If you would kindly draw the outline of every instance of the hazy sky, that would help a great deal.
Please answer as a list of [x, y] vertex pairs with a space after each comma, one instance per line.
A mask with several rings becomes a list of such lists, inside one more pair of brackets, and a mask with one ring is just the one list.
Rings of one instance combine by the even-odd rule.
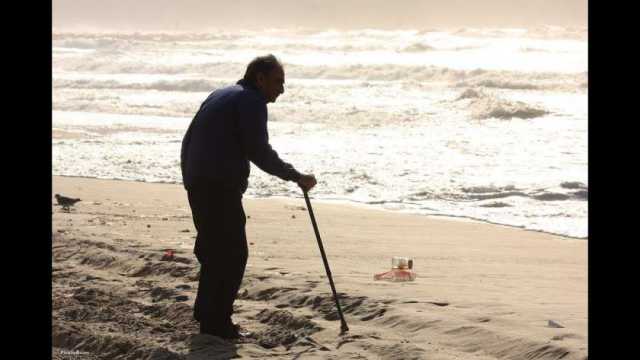
[[281, 0], [131, 0], [53, 0], [52, 20], [54, 29], [77, 29], [88, 28], [122, 30], [202, 30], [226, 27], [243, 28], [282, 27], [343, 28], [425, 29], [437, 27], [525, 27], [545, 24], [564, 26], [587, 26], [587, 0]]

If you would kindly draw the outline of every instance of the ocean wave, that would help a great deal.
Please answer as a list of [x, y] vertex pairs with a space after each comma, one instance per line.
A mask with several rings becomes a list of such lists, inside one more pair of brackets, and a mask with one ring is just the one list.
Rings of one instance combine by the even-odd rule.
[[531, 197], [537, 200], [546, 201], [550, 201], [573, 200], [588, 200], [588, 190], [578, 190], [580, 191], [575, 191], [567, 193], [549, 192], [543, 192], [539, 194], [532, 195]]
[[124, 61], [115, 56], [104, 55], [99, 57], [85, 58], [59, 59], [53, 59], [54, 75], [57, 70], [65, 72], [108, 74], [167, 74], [171, 75], [188, 73], [193, 74], [200, 74], [204, 77], [212, 75], [229, 74], [236, 74], [240, 77], [244, 72], [246, 64], [226, 62], [186, 63], [167, 64], [139, 61]]
[[563, 182], [559, 185], [563, 188], [570, 189], [587, 189], [587, 185], [581, 182], [576, 182], [578, 181], [574, 182]]
[[540, 39], [559, 39], [582, 40], [586, 40], [588, 35], [588, 29], [585, 27], [565, 27], [546, 25], [528, 28], [463, 28], [458, 29], [452, 33], [458, 36], [505, 38], [517, 38]]
[[[432, 51], [453, 51], [457, 52], [460, 51], [473, 50], [483, 48], [479, 45], [468, 45], [448, 47], [440, 47], [433, 46], [423, 41], [418, 41], [410, 44], [410, 45], [400, 48], [395, 51], [399, 52], [414, 53]], [[375, 51], [375, 48], [371, 49]]]
[[479, 205], [480, 207], [495, 208], [512, 207], [514, 206], [507, 203], [501, 202], [491, 202], [491, 203]]
[[308, 39], [326, 43], [332, 40], [348, 40], [359, 42], [363, 39], [384, 41], [415, 36], [419, 37], [439, 30], [431, 29], [427, 31], [407, 30], [396, 30], [364, 29], [340, 31], [336, 30], [326, 30], [322, 31], [301, 28], [293, 29], [279, 28], [258, 31], [234, 29], [233, 31], [225, 30], [205, 32], [118, 32], [111, 31], [105, 32], [85, 32], [59, 31], [53, 30], [52, 38], [55, 42], [70, 39], [95, 39], [106, 38], [118, 40], [164, 42], [179, 42], [183, 41], [190, 42], [231, 41], [241, 39], [247, 39], [268, 37], [292, 40]]
[[132, 45], [128, 40], [100, 37], [98, 38], [76, 38], [60, 40], [54, 40], [53, 45], [61, 48], [84, 49], [91, 49], [95, 50], [106, 49], [130, 49]]
[[520, 101], [511, 101], [493, 97], [481, 97], [477, 98], [473, 98], [469, 106], [473, 118], [478, 119], [483, 119], [494, 118], [508, 120], [513, 118], [530, 119], [540, 117], [549, 114], [550, 112], [544, 109], [524, 103]]
[[[459, 192], [453, 192], [449, 191], [437, 192], [425, 190], [409, 194], [404, 197], [406, 200], [413, 201], [438, 200], [443, 200], [453, 202], [479, 202], [516, 197], [526, 198], [541, 201], [583, 200], [587, 199], [587, 191], [582, 190], [568, 193], [562, 193], [554, 191], [548, 191], [544, 189], [532, 189], [534, 190], [519, 189], [512, 185], [502, 187], [490, 185], [492, 186], [484, 186], [462, 187]], [[514, 205], [505, 202], [497, 201], [487, 203], [483, 203], [477, 206], [484, 207], [509, 207]]]
[[91, 89], [121, 89], [144, 90], [176, 91], [187, 92], [207, 92], [227, 84], [220, 81], [213, 81], [201, 79], [162, 80], [150, 82], [125, 82], [113, 80], [102, 80], [80, 79], [71, 80], [67, 79], [54, 79], [53, 84], [54, 88]]
[[504, 198], [516, 196], [524, 197], [528, 197], [527, 193], [520, 191], [507, 191], [503, 192], [500, 192], [480, 194], [475, 194], [469, 195], [465, 198], [476, 200], [484, 200]]
[[376, 65], [322, 66], [285, 65], [288, 77], [300, 78], [349, 79], [389, 81], [432, 82], [446, 82], [453, 83], [457, 87], [474, 87], [497, 88], [524, 90], [545, 90], [574, 91], [585, 88], [587, 82], [587, 72], [574, 74], [552, 73], [534, 73], [510, 71], [477, 69], [471, 70], [463, 70], [433, 66]]
[[[172, 32], [97, 32], [93, 33], [87, 32], [57, 32], [53, 31], [52, 40], [56, 43], [62, 43], [65, 41], [83, 41], [85, 46], [108, 46], [112, 44], [127, 41], [160, 42], [178, 42], [185, 41], [189, 42], [206, 41], [229, 41], [250, 35], [252, 33], [247, 31], [222, 32], [214, 33]], [[97, 42], [103, 39], [111, 42]]]
[[73, 38], [109, 38], [123, 40], [135, 40], [161, 42], [186, 41], [222, 41], [257, 36], [288, 37], [297, 38], [301, 37], [322, 40], [339, 38], [359, 40], [363, 38], [385, 40], [411, 37], [415, 36], [420, 37], [434, 33], [445, 33], [458, 36], [473, 37], [492, 37], [497, 38], [512, 37], [539, 39], [581, 39], [586, 40], [588, 33], [588, 27], [567, 27], [543, 25], [529, 28], [478, 28], [466, 27], [454, 29], [438, 28], [426, 28], [411, 30], [358, 29], [348, 30], [321, 30], [310, 28], [275, 28], [259, 31], [234, 29], [233, 31], [222, 29], [204, 32], [182, 31], [107, 31], [85, 32], [63, 31], [53, 28], [52, 39], [57, 40]]
[[581, 200], [587, 200], [588, 198], [588, 191], [586, 190], [580, 190], [578, 191], [572, 192], [571, 194], [573, 198]]
[[430, 200], [439, 198], [439, 196], [433, 192], [429, 191], [419, 191], [421, 192], [416, 192], [408, 195], [406, 198], [407, 200], [414, 201]]
[[532, 195], [531, 197], [537, 200], [546, 201], [550, 201], [567, 200], [571, 198], [571, 196], [567, 194], [550, 192], [546, 192], [541, 194], [536, 195]]
[[[393, 48], [391, 45], [393, 38], [400, 35], [393, 32], [384, 32], [380, 34], [368, 33], [357, 34], [348, 32], [334, 33], [327, 32], [307, 34], [302, 36], [294, 31], [282, 31], [270, 34], [250, 32], [211, 34], [193, 33], [150, 33], [146, 34], [136, 33], [113, 33], [105, 34], [77, 33], [53, 34], [53, 45], [60, 48], [88, 49], [106, 51], [127, 47], [182, 46], [205, 51], [212, 48], [219, 50], [234, 50], [250, 48], [264, 48], [268, 51], [274, 47], [284, 47], [288, 50], [334, 52], [373, 51]], [[264, 41], [265, 35], [275, 39], [275, 43]], [[363, 37], [367, 39], [367, 43], [362, 41]]]
[[458, 87], [465, 87], [472, 86], [476, 87], [497, 88], [501, 89], [522, 90], [536, 90], [543, 89], [542, 85], [524, 82], [513, 81], [509, 80], [493, 79], [483, 79], [479, 80], [473, 80], [462, 82], [455, 85]]
[[457, 102], [463, 102], [467, 105], [465, 107], [471, 111], [472, 118], [477, 119], [483, 119], [494, 118], [507, 120], [514, 118], [529, 119], [543, 116], [550, 113], [548, 110], [519, 101], [514, 101], [503, 99], [493, 94], [477, 89], [469, 88], [462, 92], [455, 100]]
[[[512, 185], [502, 187], [490, 185], [491, 186], [482, 186], [464, 187], [460, 188], [461, 193], [455, 194], [448, 194], [448, 198], [455, 199], [462, 201], [480, 201], [500, 199], [512, 197], [522, 197], [542, 201], [583, 200], [587, 199], [588, 193], [586, 190], [582, 190], [566, 193], [554, 191], [548, 191], [544, 189], [535, 189], [531, 190], [519, 189]], [[494, 202], [480, 205], [482, 207], [504, 207], [512, 205], [501, 202]]]
[[490, 186], [481, 186], [463, 187], [461, 188], [462, 192], [467, 193], [477, 194], [480, 193], [490, 193], [502, 191], [512, 191], [517, 190], [515, 186], [511, 185], [509, 185], [504, 187]]
[[524, 47], [519, 49], [520, 52], [528, 53], [535, 52], [539, 52], [546, 53], [550, 52], [550, 50], [538, 48], [528, 47]]
[[487, 96], [480, 91], [475, 89], [467, 89], [456, 98], [456, 101], [465, 99], [469, 99], [478, 98]]
[[476, 99], [478, 98], [488, 96], [481, 91], [476, 89], [466, 89], [466, 90], [462, 92], [462, 94], [456, 98], [456, 101], [460, 100], [469, 99]]
[[405, 47], [399, 50], [401, 52], [422, 52], [435, 50], [435, 48], [434, 47], [427, 44], [426, 43], [418, 42]]
[[138, 116], [151, 116], [166, 117], [189, 118], [193, 116], [197, 110], [201, 99], [190, 102], [175, 102], [165, 103], [161, 105], [130, 104], [119, 102], [99, 101], [90, 101], [86, 100], [80, 101], [54, 101], [52, 105], [54, 111], [75, 112], [85, 112], [101, 114], [133, 115]]
[[[389, 64], [328, 66], [324, 65], [312, 66], [284, 63], [287, 78], [298, 79], [319, 79], [338, 80], [349, 79], [367, 81], [398, 81], [418, 84], [428, 82], [445, 82], [452, 83], [457, 87], [474, 87], [537, 90], [575, 91], [587, 87], [587, 74], [539, 73], [476, 69], [472, 70], [463, 70], [434, 66], [391, 65]], [[243, 63], [221, 62], [163, 64], [147, 62], [121, 61], [115, 57], [104, 56], [86, 59], [54, 59], [54, 75], [56, 71], [107, 74], [197, 74], [203, 77], [227, 77], [231, 74], [237, 74], [239, 79], [247, 66]]]
[[588, 86], [587, 73], [568, 74], [546, 73], [526, 73], [502, 71], [482, 71], [465, 77], [454, 86], [459, 87], [479, 87], [516, 90], [570, 90], [584, 89]]

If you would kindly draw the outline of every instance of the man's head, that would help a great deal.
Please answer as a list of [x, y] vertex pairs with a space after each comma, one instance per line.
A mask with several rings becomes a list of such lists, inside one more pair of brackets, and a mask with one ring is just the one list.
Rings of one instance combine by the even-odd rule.
[[247, 68], [243, 79], [252, 84], [265, 96], [268, 102], [275, 102], [276, 98], [281, 94], [284, 93], [284, 72], [282, 64], [277, 59], [274, 55], [269, 54], [269, 55], [258, 57], [251, 61]]

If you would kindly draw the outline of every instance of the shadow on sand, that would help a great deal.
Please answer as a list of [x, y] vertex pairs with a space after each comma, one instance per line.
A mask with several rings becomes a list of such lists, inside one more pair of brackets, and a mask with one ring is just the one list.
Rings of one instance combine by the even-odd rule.
[[189, 360], [210, 359], [229, 359], [240, 358], [237, 352], [237, 346], [233, 343], [214, 336], [203, 334], [197, 334], [190, 337], [188, 341], [189, 345], [189, 351], [185, 358]]

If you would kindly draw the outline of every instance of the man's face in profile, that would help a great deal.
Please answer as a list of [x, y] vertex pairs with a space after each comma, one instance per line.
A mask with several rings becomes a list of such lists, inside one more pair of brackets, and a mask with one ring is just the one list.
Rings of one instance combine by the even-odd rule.
[[276, 67], [269, 73], [266, 76], [260, 73], [257, 74], [257, 86], [259, 89], [267, 99], [268, 102], [275, 102], [276, 98], [281, 94], [284, 93], [284, 83], [285, 81], [283, 68]]

